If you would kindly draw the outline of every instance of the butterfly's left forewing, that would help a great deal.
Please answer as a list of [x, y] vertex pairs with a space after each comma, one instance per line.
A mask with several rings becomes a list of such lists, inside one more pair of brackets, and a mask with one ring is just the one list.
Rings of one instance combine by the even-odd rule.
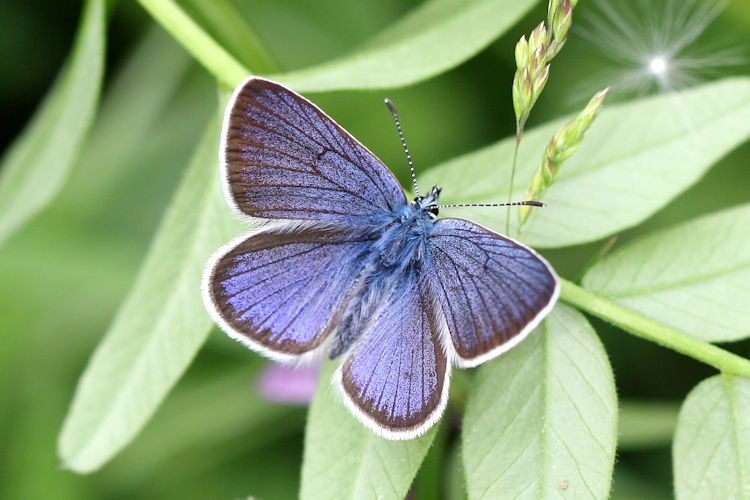
[[375, 432], [390, 439], [411, 439], [424, 433], [439, 419], [446, 405], [451, 367], [441, 344], [440, 335], [441, 324], [437, 319], [434, 301], [428, 283], [420, 279], [417, 272], [411, 270], [402, 276], [374, 318], [369, 322], [360, 338], [351, 349], [336, 376], [342, 387], [346, 404], [358, 418]]
[[551, 310], [559, 296], [559, 282], [551, 266], [534, 251], [515, 241], [466, 220], [449, 218], [439, 220], [427, 244], [426, 259], [423, 268], [430, 279], [441, 306], [459, 366], [468, 367], [480, 364], [499, 355], [519, 343]]

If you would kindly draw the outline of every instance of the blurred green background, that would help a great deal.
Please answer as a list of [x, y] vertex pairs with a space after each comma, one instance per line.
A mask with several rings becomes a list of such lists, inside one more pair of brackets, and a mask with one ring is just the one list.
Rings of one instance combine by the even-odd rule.
[[[82, 477], [61, 469], [55, 450], [57, 436], [80, 373], [132, 283], [153, 234], [214, 105], [217, 94], [212, 79], [133, 2], [117, 2], [110, 15], [106, 85], [97, 120], [67, 186], [56, 200], [0, 250], [0, 498], [240, 498], [251, 494], [260, 498], [291, 498], [297, 495], [305, 410], [262, 402], [255, 390], [255, 379], [266, 362], [216, 331], [180, 383], [141, 435], [116, 459], [94, 474]], [[510, 96], [514, 42], [544, 17], [546, 6], [541, 4], [506, 35], [470, 61], [437, 78], [409, 88], [383, 92], [341, 92], [311, 97], [387, 163], [408, 184], [408, 170], [391, 118], [381, 100], [387, 95], [397, 104], [417, 169], [422, 169], [514, 133]], [[679, 403], [694, 385], [714, 370], [592, 320], [610, 355], [622, 404], [621, 444], [615, 469], [613, 498], [669, 498], [671, 494], [670, 438]], [[70, 48], [82, 2], [5, 0], [0, 6], [0, 89], [3, 150], [21, 130], [50, 85]], [[398, 0], [347, 3], [330, 0], [241, 0], [238, 4], [284, 70], [328, 60], [379, 31], [419, 2]], [[719, 162], [702, 181], [644, 224], [619, 236], [618, 244], [644, 232], [710, 211], [750, 200], [750, 145], [746, 144]], [[603, 57], [575, 35], [554, 63], [551, 80], [531, 119], [530, 127], [578, 108], [574, 90], [607, 64]], [[455, 476], [428, 469], [451, 468], [457, 452], [456, 416], [447, 416], [445, 449], [435, 448], [417, 482], [420, 498], [454, 498], [450, 492]], [[750, 3], [734, 0], [712, 25], [705, 38], [750, 53]], [[564, 277], [573, 279], [600, 244], [545, 252]], [[715, 74], [749, 73], [747, 65], [734, 65]], [[749, 342], [725, 346], [744, 355], [750, 354]], [[591, 7], [582, 1], [576, 10], [582, 15]]]

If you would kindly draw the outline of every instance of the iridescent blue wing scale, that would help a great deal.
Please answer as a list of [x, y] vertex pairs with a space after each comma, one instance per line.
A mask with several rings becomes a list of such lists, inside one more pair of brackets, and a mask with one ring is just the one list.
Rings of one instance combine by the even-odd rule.
[[475, 366], [508, 350], [524, 339], [552, 308], [559, 294], [559, 283], [550, 265], [534, 251], [512, 240], [466, 220], [458, 219], [440, 219], [427, 243], [425, 268], [439, 299], [457, 357], [456, 361], [459, 366]]
[[439, 419], [445, 407], [450, 374], [450, 365], [440, 341], [440, 322], [436, 317], [435, 302], [428, 283], [421, 281], [413, 270], [403, 275], [383, 304], [381, 309], [368, 323], [362, 335], [349, 352], [336, 376], [342, 388], [346, 404], [362, 422], [380, 435], [392, 439], [410, 439], [422, 434]]
[[406, 203], [405, 195], [396, 178], [379, 159], [310, 101], [280, 85], [261, 78], [251, 77], [237, 87], [228, 108], [222, 132], [222, 159], [226, 196], [242, 214], [261, 218], [307, 220], [354, 225], [371, 225], [382, 221], [382, 215], [391, 212]]
[[363, 260], [372, 242], [370, 238], [349, 231], [321, 230], [308, 227], [303, 229], [267, 230], [249, 237], [218, 252], [208, 265], [203, 284], [204, 299], [215, 321], [231, 336], [260, 352], [279, 360], [292, 360], [311, 353], [318, 348], [332, 330], [345, 305], [345, 297], [363, 266]]

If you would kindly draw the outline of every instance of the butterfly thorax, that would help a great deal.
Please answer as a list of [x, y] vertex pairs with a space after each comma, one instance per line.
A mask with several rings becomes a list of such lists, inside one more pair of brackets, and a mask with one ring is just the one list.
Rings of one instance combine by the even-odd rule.
[[387, 297], [395, 288], [396, 284], [405, 273], [418, 273], [428, 239], [434, 230], [437, 212], [436, 203], [441, 189], [434, 186], [429, 195], [425, 197], [418, 197], [412, 202], [403, 206], [396, 212], [392, 213], [389, 222], [379, 231], [379, 235], [372, 245], [367, 262], [357, 281], [348, 306], [338, 325], [337, 330], [329, 350], [329, 356], [334, 359], [348, 349], [361, 334], [369, 319], [379, 313], [378, 306], [387, 302]]
[[419, 262], [424, 244], [433, 232], [438, 210], [436, 203], [440, 193], [440, 188], [435, 186], [427, 197], [417, 196], [414, 201], [401, 207], [398, 211], [393, 213], [393, 219], [385, 228], [373, 246], [372, 253], [374, 259], [375, 271], [381, 274], [400, 276], [401, 272], [407, 267]]

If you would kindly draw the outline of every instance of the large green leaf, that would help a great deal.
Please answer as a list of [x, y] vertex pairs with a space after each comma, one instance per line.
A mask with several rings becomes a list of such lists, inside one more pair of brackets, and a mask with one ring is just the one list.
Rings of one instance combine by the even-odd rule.
[[316, 92], [346, 89], [364, 89], [389, 88], [408, 85], [441, 73], [459, 64], [477, 53], [513, 25], [537, 1], [533, 0], [429, 0], [348, 56], [316, 66], [292, 72], [272, 75], [273, 78], [299, 91]]
[[97, 106], [104, 70], [105, 40], [105, 0], [87, 0], [75, 43], [69, 60], [56, 82], [24, 131], [10, 147], [0, 162], [0, 244], [49, 203], [64, 183], [93, 120]]
[[219, 185], [216, 164], [220, 120], [218, 115], [209, 125], [161, 226], [133, 287], [102, 342], [98, 347], [80, 380], [59, 441], [59, 451], [65, 466], [79, 472], [93, 471], [128, 443], [150, 417], [171, 387], [184, 371], [205, 339], [212, 324], [203, 307], [200, 295], [200, 279], [206, 260], [215, 249], [242, 230], [230, 216]]
[[420, 438], [404, 441], [392, 441], [381, 438], [365, 427], [345, 408], [336, 388], [331, 383], [331, 377], [337, 362], [327, 362], [322, 370], [317, 390], [310, 407], [306, 432], [301, 491], [302, 500], [321, 499], [399, 499], [404, 498], [435, 435], [435, 428]]
[[463, 433], [463, 453], [469, 498], [548, 498], [562, 496], [573, 498], [606, 498], [610, 488], [615, 453], [617, 403], [612, 371], [600, 341], [584, 317], [569, 306], [558, 305], [542, 325], [515, 349], [479, 369], [466, 408]]
[[[658, 210], [695, 182], [720, 158], [750, 136], [750, 78], [731, 78], [696, 87], [682, 92], [661, 95], [605, 108], [592, 127], [578, 151], [562, 166], [559, 177], [545, 195], [546, 209], [535, 209], [522, 238], [536, 247], [558, 247], [593, 241], [637, 224]], [[430, 170], [420, 177], [420, 185], [429, 186], [436, 184], [444, 186], [441, 203], [506, 201], [514, 139], [507, 139], [487, 148], [458, 158]], [[524, 133], [520, 154], [513, 199], [523, 199], [532, 174], [537, 167], [547, 143], [563, 121], [557, 121]], [[504, 231], [506, 209], [457, 208], [442, 210], [446, 215], [470, 218], [496, 230]], [[517, 212], [511, 211], [512, 236], [517, 232]]]
[[750, 384], [750, 380], [732, 375], [718, 375], [703, 381], [690, 392], [680, 412], [673, 445], [674, 479], [675, 494], [678, 499], [750, 499]]
[[706, 341], [723, 341], [736, 340], [750, 336], [750, 289], [747, 285], [750, 280], [750, 203], [697, 219], [647, 236], [629, 244], [600, 261], [587, 272], [583, 281], [585, 287], [656, 320]]

